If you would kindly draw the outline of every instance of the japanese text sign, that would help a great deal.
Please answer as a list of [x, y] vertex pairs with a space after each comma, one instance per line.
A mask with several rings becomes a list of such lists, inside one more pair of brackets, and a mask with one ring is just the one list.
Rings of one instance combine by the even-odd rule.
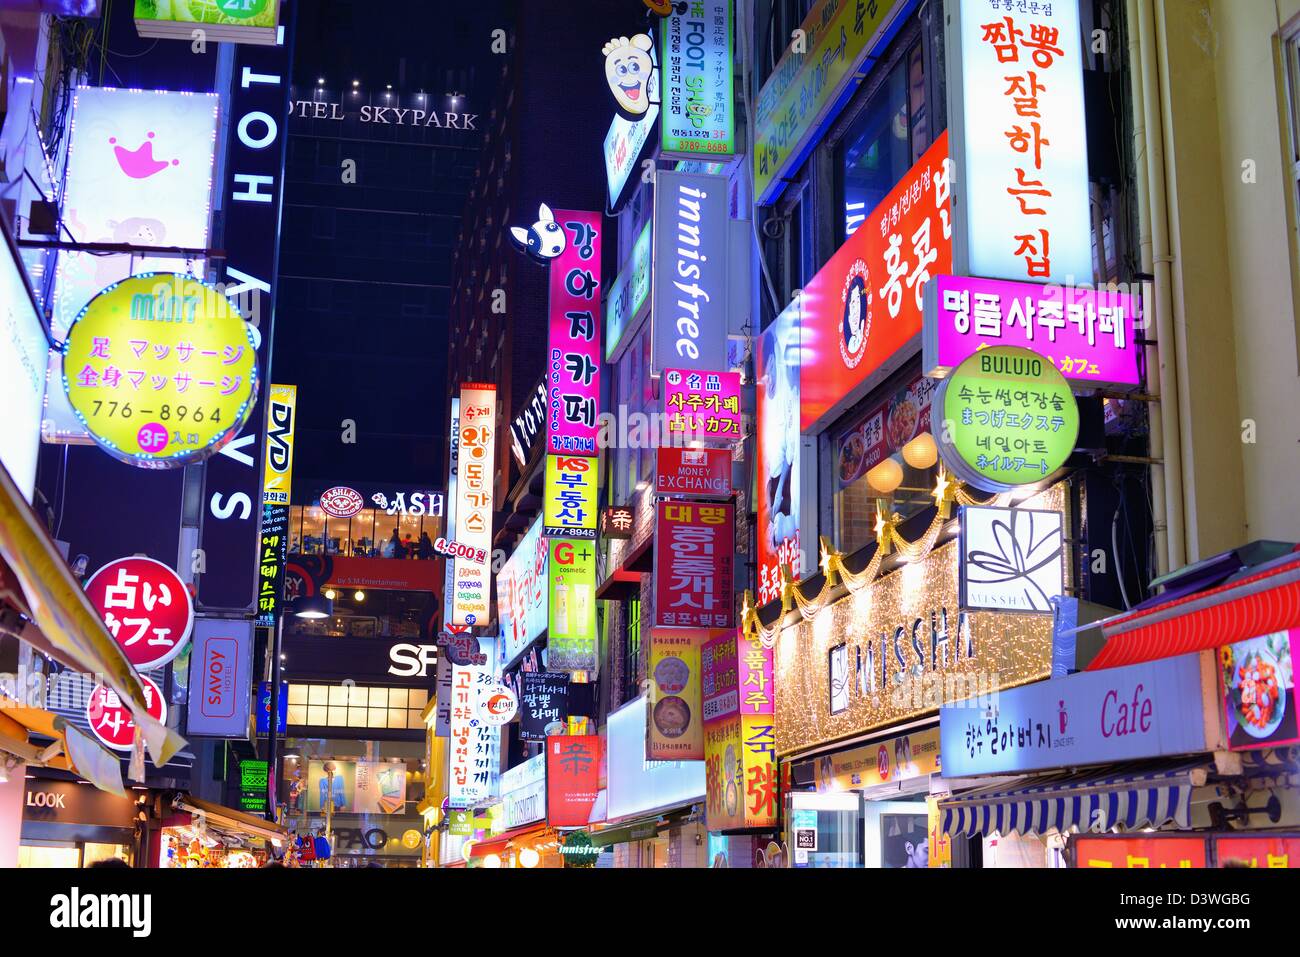
[[85, 583], [87, 597], [103, 619], [108, 630], [136, 669], [142, 671], [160, 667], [179, 655], [189, 640], [194, 622], [194, 611], [189, 588], [171, 568], [153, 559], [142, 557], [129, 557], [112, 561], [101, 568]]
[[654, 625], [687, 628], [731, 628], [734, 623], [733, 569], [735, 529], [733, 504], [666, 501], [658, 504], [655, 547], [656, 583]]
[[547, 823], [553, 827], [586, 827], [598, 795], [602, 738], [596, 735], [580, 736], [554, 736], [548, 738], [546, 747]]
[[218, 451], [238, 433], [249, 417], [259, 386], [253, 331], [232, 302], [214, 286], [172, 272], [136, 275], [106, 288], [87, 304], [70, 329], [63, 348], [63, 388], [75, 413], [98, 444], [111, 455], [136, 467], [169, 468], [199, 462]]
[[[496, 436], [496, 391], [493, 385], [467, 383], [462, 385], [460, 398], [459, 445], [456, 490], [456, 540], [474, 549], [491, 550]], [[453, 565], [454, 601], [451, 623], [465, 626], [485, 622], [489, 612], [490, 566], [463, 558], [456, 558]]]
[[663, 86], [662, 144], [665, 152], [721, 154], [731, 154], [734, 150], [734, 107], [731, 0], [693, 0], [684, 5], [685, 12], [675, 11], [664, 20], [662, 56]]
[[1000, 492], [1040, 481], [1063, 466], [1073, 450], [1079, 429], [1079, 409], [1069, 386], [1050, 360], [1020, 347], [998, 346], [978, 351], [963, 362], [941, 386], [938, 400], [932, 403], [932, 432], [938, 437], [942, 458], [956, 477], [986, 491]]
[[955, 179], [954, 211], [957, 217], [953, 272], [995, 278], [1073, 284], [1091, 282], [1093, 267], [1082, 56], [1084, 48], [1080, 35], [1079, 8], [1075, 2], [1046, 1], [1027, 5], [956, 3], [947, 18], [949, 120], [953, 137], [953, 154], [963, 165]]
[[739, 372], [718, 372], [675, 369], [665, 369], [664, 374], [664, 407], [669, 435], [703, 442], [731, 445], [743, 439], [741, 403], [741, 378]]
[[649, 711], [646, 746], [646, 760], [703, 760], [704, 752], [700, 663], [702, 646], [709, 636], [708, 631], [689, 629], [667, 629], [653, 628], [651, 636], [650, 661], [650, 693], [647, 700]]
[[568, 715], [568, 699], [570, 676], [566, 673], [537, 671], [520, 673], [520, 739], [527, 741], [545, 741], [549, 733], [553, 735], [562, 727]]
[[558, 539], [549, 541], [549, 605], [548, 666], [557, 671], [596, 671], [598, 664], [598, 639], [596, 623], [596, 546], [592, 541]]
[[1138, 336], [1140, 301], [1128, 294], [1101, 289], [1077, 288], [940, 275], [925, 293], [924, 368], [928, 376], [943, 376], [981, 348], [999, 345], [1020, 345], [1048, 358], [1071, 384], [1084, 388], [1109, 387], [1124, 388], [1140, 385]]
[[655, 178], [651, 329], [652, 373], [669, 369], [714, 370], [726, 368], [726, 347], [729, 324], [728, 297], [730, 221], [728, 211], [727, 179], [717, 176], [659, 170]]
[[600, 344], [602, 283], [601, 278], [601, 213], [557, 209], [554, 215], [567, 240], [563, 251], [549, 264], [549, 325], [547, 369], [547, 453], [596, 455], [602, 354]]
[[761, 90], [757, 99], [754, 138], [754, 194], [758, 204], [770, 205], [816, 143], [818, 129], [833, 116], [856, 88], [862, 61], [884, 40], [899, 13], [908, 5], [897, 0], [820, 0], [811, 9], [800, 26], [801, 44], [789, 44], [781, 60]]
[[553, 538], [561, 537], [591, 539], [596, 537], [598, 458], [566, 454], [562, 455], [548, 455], [546, 461], [544, 496], [544, 535]]
[[859, 399], [871, 376], [923, 329], [924, 290], [933, 276], [951, 272], [951, 174], [948, 133], [944, 132], [806, 286], [798, 301], [800, 313], [800, 428], [806, 434]]
[[[91, 731], [108, 747], [117, 751], [128, 751], [133, 747], [135, 727], [130, 709], [113, 690], [98, 683], [87, 698], [86, 715]], [[139, 675], [144, 691], [148, 714], [160, 723], [166, 722], [166, 704], [162, 692], [154, 681], [147, 676]]]

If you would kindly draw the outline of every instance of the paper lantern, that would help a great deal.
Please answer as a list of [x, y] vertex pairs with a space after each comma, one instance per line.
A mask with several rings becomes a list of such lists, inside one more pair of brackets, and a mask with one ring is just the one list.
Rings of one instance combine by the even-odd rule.
[[867, 474], [868, 482], [873, 489], [886, 495], [891, 494], [899, 487], [903, 479], [903, 469], [899, 463], [891, 457], [884, 460], [871, 469]]
[[938, 449], [933, 436], [928, 432], [923, 432], [905, 445], [902, 450], [903, 459], [911, 467], [920, 470], [930, 469], [938, 460]]

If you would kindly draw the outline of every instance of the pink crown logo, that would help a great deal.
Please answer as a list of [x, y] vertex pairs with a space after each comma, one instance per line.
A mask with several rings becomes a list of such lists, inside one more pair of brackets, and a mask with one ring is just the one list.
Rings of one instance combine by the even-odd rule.
[[[166, 160], [158, 160], [154, 158], [152, 140], [156, 133], [149, 131], [146, 140], [136, 150], [129, 150], [119, 145], [114, 145], [114, 154], [121, 169], [130, 178], [145, 179], [165, 169], [169, 164]], [[109, 144], [117, 144], [117, 137], [109, 137]], [[170, 165], [174, 166], [179, 165], [179, 159], [171, 159]]]

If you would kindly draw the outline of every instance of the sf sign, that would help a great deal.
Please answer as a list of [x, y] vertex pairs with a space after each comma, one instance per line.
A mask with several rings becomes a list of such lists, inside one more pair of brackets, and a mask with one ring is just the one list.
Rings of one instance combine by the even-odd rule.
[[388, 673], [398, 677], [427, 677], [431, 669], [436, 665], [438, 649], [437, 645], [405, 643], [392, 645], [389, 652], [390, 662]]

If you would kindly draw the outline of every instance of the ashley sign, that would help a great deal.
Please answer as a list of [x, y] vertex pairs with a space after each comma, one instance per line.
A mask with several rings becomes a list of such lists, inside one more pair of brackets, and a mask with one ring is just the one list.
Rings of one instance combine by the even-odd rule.
[[290, 102], [290, 116], [299, 118], [341, 121], [351, 118], [359, 118], [360, 122], [404, 126], [415, 126], [473, 131], [479, 130], [475, 123], [479, 114], [396, 107], [363, 105], [358, 112], [345, 111], [340, 103], [334, 103], [298, 100]]

